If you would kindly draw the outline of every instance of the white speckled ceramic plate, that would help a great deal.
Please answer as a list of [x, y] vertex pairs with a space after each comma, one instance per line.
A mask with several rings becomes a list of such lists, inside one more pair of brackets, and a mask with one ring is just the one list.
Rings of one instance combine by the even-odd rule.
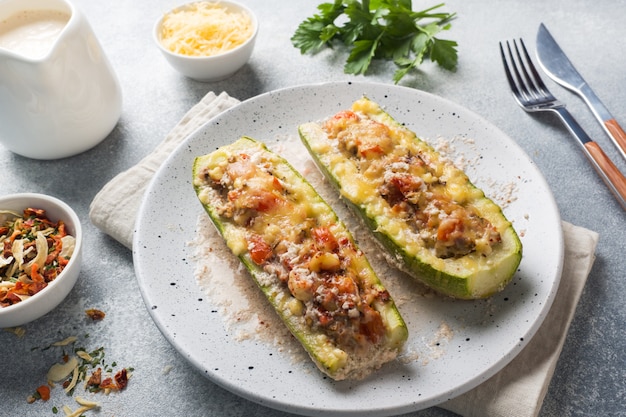
[[[436, 96], [413, 89], [389, 85], [355, 82], [299, 86], [271, 92], [246, 101], [215, 118], [192, 135], [170, 156], [157, 173], [144, 198], [138, 219], [134, 243], [134, 257], [136, 272], [145, 302], [158, 327], [177, 350], [212, 381], [241, 396], [273, 408], [305, 415], [381, 416], [405, 413], [435, 405], [471, 389], [494, 374], [515, 357], [536, 332], [551, 305], [560, 279], [563, 255], [563, 244], [559, 214], [549, 188], [535, 165], [513, 141], [495, 127], [467, 109]], [[424, 297], [400, 307], [411, 334], [406, 347], [417, 354], [416, 360], [390, 362], [369, 378], [358, 382], [335, 382], [322, 376], [309, 360], [294, 363], [287, 353], [257, 340], [238, 340], [225, 329], [223, 319], [197, 284], [188, 243], [194, 238], [198, 216], [203, 212], [191, 184], [192, 160], [246, 134], [268, 143], [286, 135], [297, 135], [297, 124], [322, 119], [348, 106], [363, 95], [377, 101], [395, 118], [428, 140], [455, 138], [453, 156], [462, 156], [469, 164], [465, 168], [472, 181], [497, 201], [508, 198], [503, 210], [520, 235], [524, 248], [523, 261], [511, 284], [501, 293], [488, 300], [467, 302]]]

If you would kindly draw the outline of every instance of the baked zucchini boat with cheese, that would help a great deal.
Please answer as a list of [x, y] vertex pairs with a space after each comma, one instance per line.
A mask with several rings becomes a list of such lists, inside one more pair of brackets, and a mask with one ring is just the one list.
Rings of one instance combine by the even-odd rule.
[[195, 158], [193, 169], [193, 185], [200, 201], [231, 251], [240, 259], [283, 321], [307, 351], [320, 370], [335, 380], [362, 378], [397, 356], [408, 335], [406, 326], [394, 302], [346, 228], [329, 205], [318, 195], [311, 185], [282, 158], [267, 149], [265, 145], [247, 137], [242, 138], [207, 155]]
[[320, 123], [307, 123], [299, 126], [300, 137], [323, 174], [337, 187], [343, 197], [365, 221], [373, 233], [386, 249], [390, 261], [436, 291], [449, 296], [462, 299], [485, 298], [503, 289], [513, 276], [521, 261], [522, 247], [519, 237], [499, 206], [472, 184], [465, 173], [446, 160], [424, 141], [396, 121], [376, 103], [364, 97], [353, 103], [351, 110], [342, 111]]

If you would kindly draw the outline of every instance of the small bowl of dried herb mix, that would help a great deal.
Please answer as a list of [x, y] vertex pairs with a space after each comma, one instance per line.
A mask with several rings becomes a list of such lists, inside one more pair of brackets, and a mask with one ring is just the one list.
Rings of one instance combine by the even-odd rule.
[[69, 293], [76, 282], [81, 266], [82, 228], [77, 215], [67, 204], [53, 197], [41, 194], [23, 193], [4, 196], [0, 196], [0, 328], [20, 326], [45, 315], [58, 305]]

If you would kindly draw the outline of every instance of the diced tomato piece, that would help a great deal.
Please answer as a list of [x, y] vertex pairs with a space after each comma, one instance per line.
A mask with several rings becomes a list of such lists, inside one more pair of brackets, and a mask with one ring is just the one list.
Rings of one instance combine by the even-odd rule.
[[266, 212], [270, 211], [277, 206], [280, 202], [280, 198], [273, 193], [264, 190], [260, 190], [253, 195], [252, 195], [250, 199], [252, 203], [252, 208], [260, 212]]
[[258, 265], [262, 265], [266, 261], [272, 256], [272, 251], [271, 247], [267, 244], [261, 236], [257, 234], [253, 234], [248, 237], [248, 249], [251, 259]]
[[337, 240], [328, 227], [324, 226], [312, 229], [312, 235], [318, 247], [321, 251], [328, 252], [332, 252], [337, 250], [339, 246]]

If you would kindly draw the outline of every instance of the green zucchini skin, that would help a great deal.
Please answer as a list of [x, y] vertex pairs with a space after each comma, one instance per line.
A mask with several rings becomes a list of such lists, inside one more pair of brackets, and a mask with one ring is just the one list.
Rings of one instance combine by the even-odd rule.
[[[364, 222], [386, 251], [390, 262], [440, 294], [460, 299], [480, 299], [489, 297], [505, 288], [516, 272], [522, 257], [522, 244], [512, 225], [505, 217], [501, 208], [472, 183], [462, 171], [448, 163], [446, 169], [462, 178], [462, 185], [472, 197], [464, 203], [478, 209], [480, 216], [490, 221], [499, 232], [501, 240], [487, 256], [468, 255], [451, 259], [440, 259], [424, 248], [417, 250], [410, 250], [400, 236], [411, 234], [410, 227], [404, 222], [399, 229], [386, 229], [381, 223], [380, 211], [372, 208], [381, 204], [389, 206], [380, 195], [376, 195], [374, 204], [371, 199], [359, 201], [354, 195], [355, 172], [342, 169], [339, 165], [349, 159], [341, 155], [336, 144], [330, 139], [320, 123], [311, 122], [300, 125], [298, 129], [300, 138], [321, 172], [339, 192], [347, 204]], [[364, 97], [352, 106], [360, 112], [365, 112], [365, 116], [392, 129], [409, 138], [408, 140], [419, 146], [419, 152], [431, 160], [442, 161], [440, 155], [431, 147], [395, 120], [377, 104]], [[389, 209], [384, 216], [391, 215]]]
[[[320, 223], [329, 222], [335, 225], [335, 233], [345, 236], [356, 247], [353, 238], [331, 208], [313, 189], [303, 176], [290, 166], [286, 160], [271, 152], [260, 142], [245, 136], [233, 143], [222, 147], [210, 154], [197, 157], [193, 164], [193, 186], [203, 207], [228, 246], [243, 264], [286, 326], [306, 350], [313, 361], [322, 372], [336, 380], [362, 378], [397, 356], [408, 336], [407, 327], [391, 297], [375, 300], [371, 307], [379, 313], [384, 325], [384, 337], [378, 341], [374, 349], [365, 352], [341, 346], [329, 331], [307, 325], [303, 315], [293, 306], [303, 306], [290, 291], [287, 285], [269, 273], [253, 259], [248, 247], [237, 242], [246, 232], [228, 216], [223, 215], [216, 203], [216, 194], [207, 179], [208, 172], [226, 161], [229, 155], [248, 153], [264, 156], [264, 161], [270, 161], [274, 175], [289, 187], [291, 191], [297, 190], [302, 195], [306, 195], [307, 205], [315, 208], [314, 212]], [[360, 279], [361, 284], [387, 294], [383, 285], [363, 255], [363, 264], [366, 270]]]

